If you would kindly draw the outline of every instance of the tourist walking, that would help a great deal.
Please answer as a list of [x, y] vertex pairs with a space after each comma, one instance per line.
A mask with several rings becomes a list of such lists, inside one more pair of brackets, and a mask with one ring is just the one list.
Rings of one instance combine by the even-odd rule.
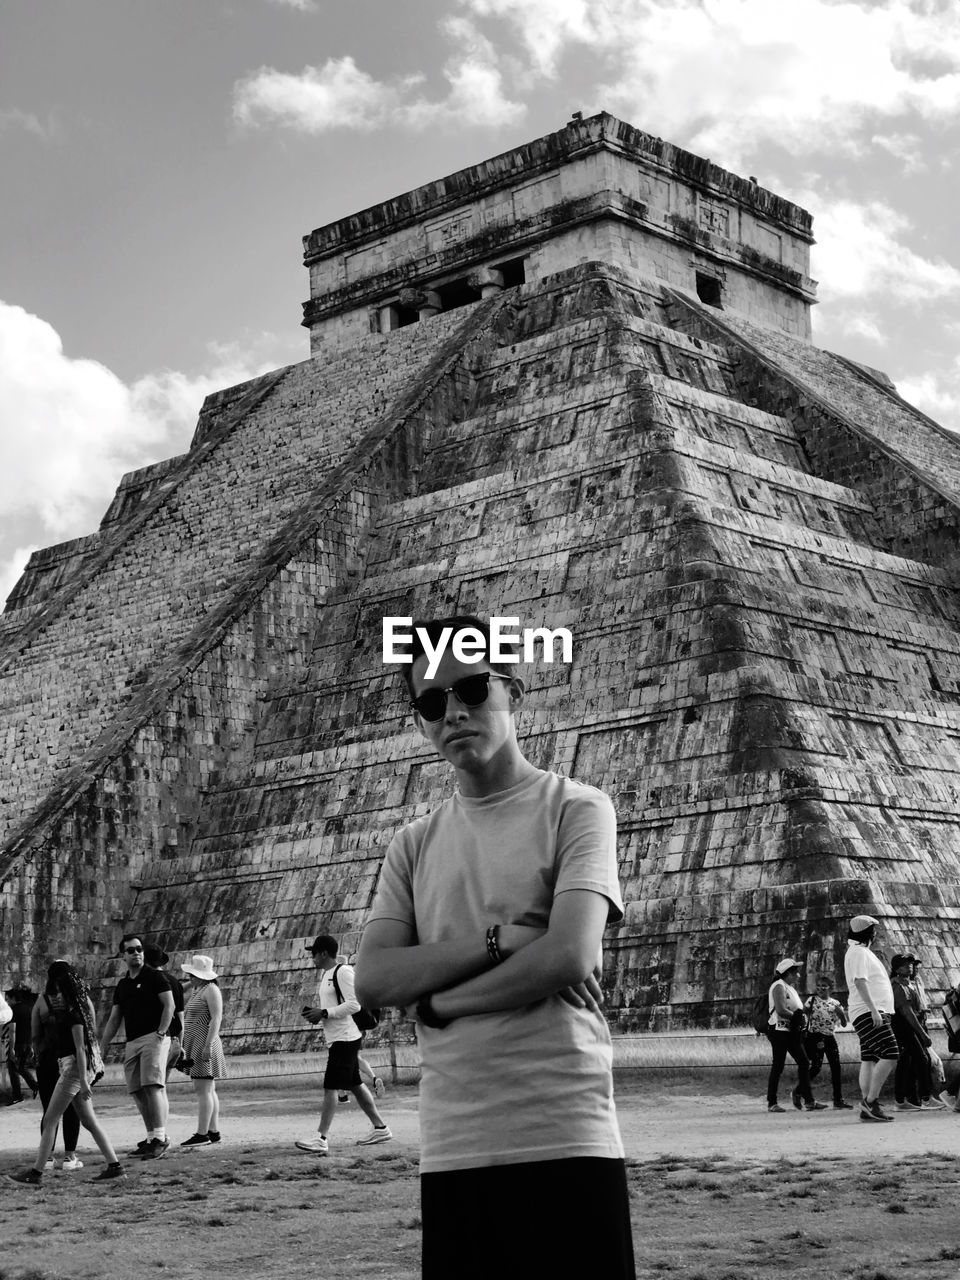
[[371, 1123], [371, 1130], [357, 1141], [357, 1145], [373, 1145], [390, 1140], [392, 1133], [380, 1115], [373, 1096], [360, 1077], [358, 1058], [362, 1035], [353, 1018], [362, 1006], [355, 996], [353, 967], [338, 961], [338, 941], [330, 935], [319, 935], [308, 949], [320, 974], [316, 1004], [304, 1006], [302, 1015], [315, 1026], [322, 1026], [328, 1049], [328, 1058], [323, 1081], [323, 1103], [316, 1137], [295, 1141], [296, 1148], [317, 1155], [327, 1155], [329, 1148], [328, 1135], [336, 1112], [340, 1092], [351, 1093]]
[[37, 996], [29, 987], [22, 983], [18, 983], [5, 993], [12, 1016], [5, 1026], [4, 1049], [11, 1090], [11, 1103], [16, 1104], [23, 1100], [21, 1080], [27, 1085], [33, 1097], [38, 1095], [38, 1083], [30, 1067], [32, 1045], [30, 1033], [32, 1008]]
[[797, 980], [801, 971], [800, 963], [792, 957], [785, 957], [774, 968], [775, 977], [768, 990], [768, 1036], [772, 1051], [772, 1059], [767, 1088], [768, 1112], [782, 1113], [785, 1109], [779, 1105], [778, 1096], [779, 1083], [788, 1054], [797, 1066], [798, 1083], [790, 1095], [795, 1108], [812, 1111], [825, 1109], [825, 1105], [815, 1100], [812, 1093], [810, 1078], [810, 1067], [804, 1043], [805, 1019], [802, 1000], [796, 988]]
[[883, 1086], [899, 1057], [899, 1051], [891, 1023], [894, 1006], [894, 995], [891, 982], [883, 965], [871, 949], [879, 930], [879, 921], [868, 915], [858, 915], [851, 919], [844, 967], [848, 993], [848, 1013], [859, 1040], [861, 1061], [859, 1080], [861, 1093], [860, 1120], [867, 1122], [892, 1122], [895, 1118], [882, 1108], [879, 1099]]
[[896, 1110], [901, 1111], [942, 1109], [944, 1104], [938, 1100], [934, 1104], [931, 1099], [931, 1065], [928, 1055], [931, 1039], [918, 1018], [911, 986], [912, 965], [909, 957], [897, 954], [890, 959], [890, 974], [894, 1003], [891, 1026], [897, 1042], [899, 1053], [894, 1076], [894, 1093]]
[[184, 1062], [197, 1097], [198, 1110], [197, 1129], [191, 1137], [180, 1143], [181, 1147], [189, 1149], [218, 1144], [221, 1140], [219, 1124], [220, 1105], [216, 1082], [227, 1074], [220, 1034], [223, 1011], [222, 996], [211, 956], [197, 954], [181, 968], [190, 981], [190, 991], [184, 1007], [183, 1024], [183, 1048]]
[[833, 984], [829, 975], [819, 975], [816, 990], [805, 1002], [803, 1007], [807, 1018], [807, 1027], [804, 1039], [804, 1044], [810, 1064], [810, 1075], [811, 1085], [820, 1073], [825, 1056], [829, 1064], [833, 1096], [833, 1108], [838, 1109], [853, 1109], [842, 1097], [842, 1075], [838, 1042], [836, 1036], [837, 1026], [847, 1026], [847, 1015], [841, 1003], [831, 995]]
[[[35, 1001], [31, 1010], [31, 1040], [34, 1046], [38, 1091], [44, 1111], [41, 1120], [41, 1132], [60, 1074], [58, 1016], [65, 1014], [66, 1004], [63, 996], [48, 983], [45, 992]], [[61, 1119], [64, 1153], [60, 1168], [67, 1172], [76, 1172], [84, 1167], [77, 1154], [80, 1130], [80, 1118], [75, 1108], [71, 1106], [64, 1111]], [[53, 1146], [45, 1167], [48, 1171], [56, 1167], [52, 1152], [56, 1142], [56, 1132], [54, 1132]]]
[[[416, 1006], [422, 1070], [420, 1091], [422, 1262], [423, 1280], [478, 1280], [493, 1276], [577, 1276], [633, 1280], [635, 1272], [625, 1165], [613, 1098], [611, 1039], [599, 1002], [598, 967], [604, 928], [624, 917], [616, 854], [616, 819], [611, 801], [601, 791], [532, 765], [518, 747], [516, 716], [524, 701], [524, 681], [490, 649], [489, 628], [478, 618], [457, 617], [419, 624], [404, 677], [418, 732], [452, 769], [458, 790], [430, 814], [401, 829], [386, 852], [377, 892], [363, 934], [358, 963], [358, 998], [367, 1006]], [[443, 654], [428, 678], [426, 643]], [[464, 640], [470, 644], [470, 663], [456, 656]], [[562, 1219], [574, 1211], [582, 1229]]]
[[60, 1064], [59, 1078], [45, 1112], [37, 1157], [32, 1167], [21, 1173], [8, 1175], [13, 1182], [38, 1187], [54, 1147], [59, 1121], [68, 1108], [72, 1107], [104, 1156], [107, 1165], [92, 1181], [112, 1180], [122, 1175], [123, 1171], [112, 1144], [95, 1115], [92, 1100], [92, 1087], [103, 1073], [96, 1032], [95, 1010], [82, 977], [69, 963], [59, 960], [50, 965], [42, 999], [46, 1006], [40, 1017], [50, 1016], [55, 1023], [57, 1039], [56, 1046]]
[[169, 972], [166, 967], [169, 962], [169, 956], [163, 949], [154, 944], [146, 944], [144, 948], [144, 958], [147, 965], [163, 973], [174, 996], [174, 1013], [169, 1026], [170, 1041], [165, 1072], [167, 1081], [174, 1068], [178, 1066], [183, 1055], [182, 1048], [182, 1019], [185, 1001], [183, 985], [177, 977]]
[[121, 939], [121, 951], [127, 970], [116, 985], [112, 1010], [101, 1039], [103, 1056], [122, 1022], [126, 1038], [124, 1069], [127, 1090], [134, 1100], [146, 1128], [146, 1136], [131, 1154], [147, 1159], [163, 1158], [170, 1145], [166, 1133], [166, 1123], [169, 1109], [165, 1085], [170, 1026], [174, 1013], [174, 996], [165, 974], [145, 964], [143, 938], [133, 932]]
[[[916, 955], [909, 954], [905, 958], [910, 965], [910, 980], [908, 988], [917, 1018], [924, 1031], [928, 1031], [928, 1016], [930, 1005], [920, 973], [922, 963]], [[930, 1075], [931, 1091], [929, 1099], [921, 1099], [921, 1103], [928, 1101], [931, 1105], [926, 1109], [943, 1109], [952, 1104], [943, 1099], [942, 1095], [946, 1090], [946, 1078], [942, 1060], [930, 1043], [926, 1050], [930, 1066]]]

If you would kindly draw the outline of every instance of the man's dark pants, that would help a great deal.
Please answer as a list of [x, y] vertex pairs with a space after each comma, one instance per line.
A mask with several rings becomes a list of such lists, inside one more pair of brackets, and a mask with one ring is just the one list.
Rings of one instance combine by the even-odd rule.
[[21, 1085], [21, 1078], [32, 1092], [37, 1092], [37, 1082], [33, 1075], [24, 1064], [24, 1059], [16, 1051], [14, 1047], [14, 1035], [13, 1022], [4, 1030], [0, 1047], [6, 1062], [10, 1085], [10, 1089], [13, 1100], [17, 1102], [21, 1101], [23, 1096]]
[[538, 1277], [576, 1277], [580, 1280], [636, 1280], [625, 1164], [620, 1159], [573, 1157], [563, 1159], [421, 1174], [422, 1280], [534, 1280]]
[[812, 1104], [813, 1100], [810, 1079], [810, 1067], [804, 1044], [804, 1038], [799, 1032], [782, 1030], [771, 1028], [767, 1035], [772, 1047], [773, 1058], [768, 1081], [767, 1096], [768, 1106], [776, 1104], [779, 1083], [788, 1054], [796, 1063], [798, 1075], [796, 1091], [805, 1101]]
[[929, 1098], [933, 1092], [930, 1060], [926, 1049], [911, 1030], [894, 1027], [900, 1053], [894, 1078], [894, 1094], [896, 1102], [908, 1101], [918, 1104], [925, 1098]]
[[842, 1102], [842, 1076], [838, 1043], [835, 1035], [829, 1034], [807, 1033], [805, 1045], [810, 1065], [809, 1073], [811, 1082], [819, 1075], [825, 1055], [829, 1063], [834, 1103]]

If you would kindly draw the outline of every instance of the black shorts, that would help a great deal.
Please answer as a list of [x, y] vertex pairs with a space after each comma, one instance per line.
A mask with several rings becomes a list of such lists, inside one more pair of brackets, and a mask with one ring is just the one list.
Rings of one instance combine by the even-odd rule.
[[422, 1280], [448, 1280], [454, 1273], [458, 1280], [532, 1280], [533, 1276], [578, 1277], [582, 1280], [636, 1280], [625, 1161], [611, 1158], [573, 1157], [562, 1159], [421, 1174]]
[[362, 1084], [358, 1063], [358, 1057], [361, 1042], [359, 1038], [353, 1041], [337, 1041], [329, 1045], [327, 1062], [322, 1088], [330, 1090], [352, 1090]]

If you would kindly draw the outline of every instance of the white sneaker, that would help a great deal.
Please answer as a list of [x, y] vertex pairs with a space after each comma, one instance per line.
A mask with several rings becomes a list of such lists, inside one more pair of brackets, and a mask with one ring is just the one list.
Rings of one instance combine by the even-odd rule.
[[324, 1138], [317, 1136], [316, 1138], [306, 1141], [298, 1140], [294, 1143], [297, 1149], [318, 1155], [324, 1155], [328, 1154], [328, 1141]]
[[374, 1127], [363, 1137], [357, 1140], [356, 1145], [373, 1145], [387, 1141], [392, 1139], [393, 1135], [389, 1128], [385, 1126], [381, 1128]]
[[44, 1167], [44, 1171], [53, 1171], [57, 1168], [55, 1160], [52, 1158], [47, 1160]]
[[921, 1109], [928, 1110], [939, 1110], [946, 1109], [945, 1104], [938, 1098], [931, 1097], [923, 1102], [921, 1105]]
[[896, 1110], [901, 1111], [910, 1111], [922, 1109], [921, 1104], [914, 1104], [905, 1100], [906, 1101], [896, 1103]]
[[69, 1158], [64, 1158], [61, 1165], [62, 1171], [76, 1171], [82, 1169], [84, 1166], [82, 1161], [74, 1155]]
[[378, 1076], [374, 1076], [373, 1085], [375, 1094], [378, 1098], [382, 1098], [385, 1094], [385, 1087], [382, 1079]]

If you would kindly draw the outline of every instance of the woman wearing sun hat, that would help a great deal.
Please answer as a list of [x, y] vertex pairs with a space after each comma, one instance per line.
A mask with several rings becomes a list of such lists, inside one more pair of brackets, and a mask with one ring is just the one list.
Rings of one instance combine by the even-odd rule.
[[224, 1077], [226, 1073], [220, 1033], [223, 1007], [222, 999], [211, 957], [197, 954], [181, 968], [190, 980], [191, 992], [185, 1004], [183, 1016], [183, 1052], [198, 1101], [197, 1132], [179, 1145], [187, 1149], [214, 1144], [220, 1141], [219, 1122], [219, 1100], [216, 1089], [216, 1080]]

